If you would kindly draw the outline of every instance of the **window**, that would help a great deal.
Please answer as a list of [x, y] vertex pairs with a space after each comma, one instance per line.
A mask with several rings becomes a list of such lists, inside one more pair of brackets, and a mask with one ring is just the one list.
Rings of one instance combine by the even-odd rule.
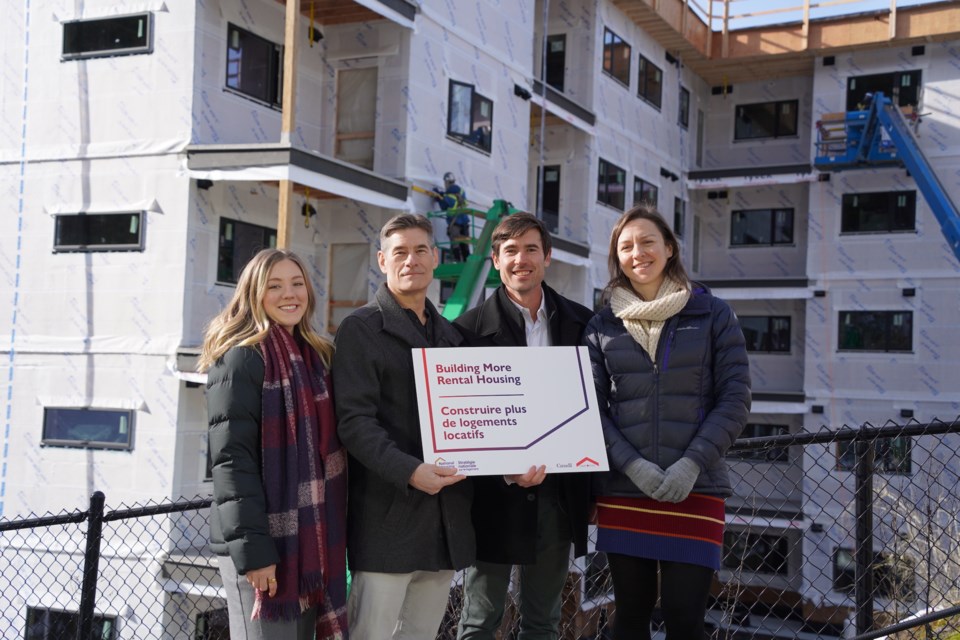
[[680, 87], [679, 96], [679, 106], [678, 123], [685, 129], [689, 127], [690, 100], [690, 91], [683, 87]]
[[791, 349], [791, 316], [739, 316], [740, 325], [745, 338], [748, 352], [767, 353], [789, 353]]
[[564, 92], [565, 68], [565, 52], [566, 38], [565, 34], [547, 36], [547, 43], [546, 66], [546, 84], [560, 92]]
[[603, 203], [621, 210], [624, 210], [624, 200], [625, 170], [610, 163], [600, 158], [599, 164], [598, 191], [597, 198], [599, 202]]
[[841, 233], [889, 233], [915, 230], [916, 198], [916, 191], [903, 191], [901, 192], [888, 192], [844, 194], [842, 198], [842, 214]]
[[[76, 638], [79, 632], [80, 618], [79, 613], [34, 607], [28, 607], [25, 634], [25, 640], [59, 640], [63, 638]], [[113, 640], [115, 636], [115, 616], [109, 616], [93, 615], [92, 636], [100, 640]]]
[[[872, 568], [874, 595], [884, 598], [899, 598], [911, 601], [915, 599], [915, 563], [911, 558], [904, 556], [898, 557], [888, 553], [875, 552]], [[841, 547], [834, 550], [833, 559], [833, 587], [835, 591], [853, 594], [855, 589], [856, 559], [854, 549]]]
[[603, 57], [603, 71], [624, 85], [629, 86], [631, 47], [621, 38], [605, 27], [604, 32]]
[[[896, 436], [876, 439], [875, 447], [874, 468], [881, 473], [903, 475], [912, 475], [912, 439], [908, 436]], [[836, 469], [840, 471], [855, 471], [857, 456], [855, 442], [839, 442], [836, 448]]]
[[[760, 462], [789, 462], [789, 446], [777, 446], [772, 448], [741, 450], [735, 450], [728, 453], [726, 457], [735, 459]], [[788, 425], [747, 423], [739, 437], [744, 438], [751, 438], [781, 436], [789, 434]]]
[[450, 80], [449, 88], [449, 109], [447, 134], [463, 143], [489, 153], [491, 149], [493, 101], [477, 93], [472, 85]]
[[640, 178], [635, 177], [634, 182], [634, 189], [633, 202], [634, 206], [641, 204], [647, 204], [655, 208], [658, 203], [658, 187]]
[[229, 620], [227, 608], [220, 608], [218, 609], [212, 609], [197, 615], [195, 629], [194, 640], [229, 640]]
[[275, 108], [280, 108], [282, 93], [283, 47], [232, 24], [229, 24], [226, 63], [226, 87]]
[[685, 201], [679, 198], [675, 197], [674, 202], [674, 210], [673, 231], [678, 238], [682, 238], [685, 233]]
[[742, 105], [736, 106], [735, 133], [735, 140], [788, 137], [797, 135], [798, 115], [798, 100], [792, 100]]
[[538, 170], [538, 180], [537, 185], [539, 190], [541, 176], [543, 185], [542, 198], [538, 198], [541, 202], [540, 214], [542, 219], [546, 224], [551, 233], [557, 233], [559, 226], [559, 209], [561, 165], [550, 165]]
[[63, 37], [62, 60], [69, 60], [98, 57], [135, 54], [152, 52], [152, 14], [145, 13], [135, 15], [112, 18], [66, 22], [63, 26]]
[[639, 57], [638, 90], [638, 96], [646, 101], [659, 110], [661, 106], [662, 98], [662, 70], [653, 64], [647, 59], [641, 55]]
[[897, 106], [918, 105], [922, 75], [920, 69], [911, 71], [902, 71], [847, 78], [847, 112], [861, 109], [867, 93], [882, 92], [893, 100]]
[[840, 311], [839, 316], [839, 351], [912, 352], [912, 311]]
[[760, 245], [765, 246], [793, 244], [793, 209], [757, 209], [755, 210], [736, 210], [732, 212], [731, 223], [731, 246], [743, 246]]
[[335, 158], [372, 170], [374, 166], [378, 73], [377, 67], [353, 69], [340, 69], [337, 73], [337, 89], [336, 96], [337, 106], [335, 148]]
[[277, 234], [276, 230], [261, 226], [222, 218], [220, 225], [218, 260], [217, 281], [223, 283], [236, 284], [242, 269], [251, 258], [262, 249], [276, 247], [277, 239]]
[[44, 445], [90, 448], [131, 449], [133, 421], [133, 411], [84, 408], [44, 408], [42, 441]]
[[139, 251], [143, 249], [143, 212], [128, 212], [124, 213], [93, 214], [87, 213], [55, 215], [55, 229], [54, 252], [126, 251]]
[[723, 567], [734, 570], [740, 569], [756, 573], [779, 575], [788, 575], [789, 569], [788, 561], [789, 551], [789, 542], [786, 536], [780, 536], [768, 534], [755, 534], [744, 531], [729, 530], [724, 532], [723, 557]]

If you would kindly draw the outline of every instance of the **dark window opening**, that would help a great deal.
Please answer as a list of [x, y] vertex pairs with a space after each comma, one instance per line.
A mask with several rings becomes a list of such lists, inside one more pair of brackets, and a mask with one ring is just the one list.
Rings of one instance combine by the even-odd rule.
[[[777, 446], [761, 449], [737, 450], [730, 451], [726, 456], [730, 458], [754, 462], [784, 463], [789, 461], [789, 446]], [[741, 433], [740, 438], [751, 438], [781, 436], [789, 434], [788, 425], [774, 424], [747, 423]]]
[[[883, 598], [895, 598], [911, 601], [915, 600], [915, 563], [911, 558], [904, 556], [898, 557], [888, 553], [875, 552], [874, 561], [871, 567], [873, 575], [874, 595]], [[853, 594], [856, 586], [856, 557], [853, 549], [840, 547], [833, 551], [833, 587], [835, 591]]]
[[[896, 437], [878, 438], [875, 443], [874, 467], [876, 471], [887, 474], [904, 475], [912, 475], [912, 439], [908, 436], [894, 436]], [[855, 442], [839, 442], [836, 447], [836, 469], [840, 471], [855, 471], [857, 458]]]
[[226, 87], [275, 108], [281, 107], [283, 79], [283, 47], [237, 26], [229, 23], [226, 63]]
[[847, 78], [847, 111], [860, 110], [866, 106], [865, 99], [866, 94], [882, 92], [896, 104], [901, 107], [909, 105], [916, 106], [919, 102], [922, 74], [920, 70], [900, 71]]
[[477, 93], [473, 85], [450, 80], [449, 88], [449, 105], [447, 134], [465, 144], [489, 153], [492, 147], [493, 101]]
[[901, 192], [888, 192], [844, 194], [842, 198], [842, 212], [841, 233], [886, 233], [915, 231], [916, 207], [916, 191], [903, 191]]
[[840, 311], [839, 316], [839, 351], [906, 352], [912, 352], [912, 311]]
[[557, 233], [559, 228], [560, 189], [561, 165], [549, 165], [538, 170], [538, 190], [542, 180], [543, 186], [541, 208], [541, 218], [546, 224], [551, 233]]
[[598, 192], [597, 197], [598, 201], [621, 210], [624, 210], [625, 193], [625, 178], [626, 174], [625, 170], [602, 159], [599, 161], [598, 182]]
[[564, 33], [557, 35], [551, 35], [547, 37], [546, 68], [546, 84], [560, 92], [564, 92], [566, 36]]
[[277, 234], [276, 230], [261, 226], [222, 218], [220, 225], [218, 259], [217, 281], [223, 283], [236, 284], [243, 268], [256, 253], [263, 249], [276, 247], [277, 241]]
[[778, 575], [788, 575], [789, 571], [788, 559], [789, 555], [789, 542], [786, 536], [748, 533], [744, 531], [728, 531], [724, 532], [723, 566], [728, 569], [739, 569], [756, 573]]
[[63, 23], [63, 39], [62, 60], [66, 60], [146, 53], [152, 53], [152, 14], [146, 13], [136, 15], [102, 19], [74, 21]]
[[793, 226], [794, 209], [757, 209], [755, 210], [736, 210], [732, 212], [731, 221], [731, 246], [762, 246], [785, 245], [793, 244]]
[[143, 249], [143, 212], [129, 212], [125, 213], [93, 214], [87, 213], [55, 215], [55, 229], [54, 252], [125, 251], [139, 251]]
[[640, 178], [635, 177], [634, 184], [634, 189], [633, 202], [634, 206], [642, 204], [646, 204], [652, 207], [656, 208], [658, 203], [658, 187]]
[[675, 197], [674, 204], [674, 211], [673, 230], [677, 238], [682, 238], [685, 234], [685, 221], [686, 203], [681, 199]]
[[743, 140], [769, 138], [789, 137], [796, 136], [798, 131], [798, 101], [794, 100], [782, 101], [740, 105], [736, 107], [735, 128], [734, 140]]
[[61, 446], [87, 448], [131, 449], [134, 413], [130, 410], [116, 410], [85, 408], [44, 408], [42, 444], [52, 446]]
[[659, 110], [661, 106], [662, 98], [662, 91], [663, 79], [662, 70], [641, 55], [639, 56], [638, 91], [638, 96], [646, 101]]
[[212, 609], [197, 615], [195, 629], [194, 640], [230, 640], [228, 612], [226, 608], [221, 608], [217, 609]]
[[629, 86], [631, 47], [621, 38], [608, 29], [604, 29], [603, 54], [603, 71], [625, 86]]
[[[26, 619], [25, 640], [58, 640], [66, 638], [77, 638], [79, 633], [80, 619], [79, 613], [35, 607], [28, 607]], [[91, 637], [101, 640], [113, 640], [115, 636], [115, 616], [108, 616], [94, 615], [91, 631]]]
[[689, 126], [690, 104], [690, 91], [683, 87], [680, 87], [679, 98], [679, 107], [678, 122], [685, 130]]
[[740, 325], [745, 338], [748, 352], [771, 353], [789, 353], [791, 349], [791, 316], [739, 316]]

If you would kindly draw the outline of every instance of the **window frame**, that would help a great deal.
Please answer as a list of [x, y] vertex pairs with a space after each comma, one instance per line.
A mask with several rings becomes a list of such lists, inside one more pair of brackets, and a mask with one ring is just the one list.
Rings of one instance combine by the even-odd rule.
[[[841, 200], [841, 235], [870, 235], [904, 233], [917, 233], [916, 214], [917, 192], [913, 190], [866, 192], [843, 193]], [[872, 229], [864, 230], [847, 228], [848, 218], [856, 215], [859, 223], [863, 205], [853, 203], [854, 198], [858, 200], [863, 197], [876, 198], [885, 196], [886, 200], [883, 213], [886, 223], [886, 229]], [[896, 229], [895, 225], [899, 209], [904, 209], [908, 214], [911, 220], [910, 228]], [[905, 204], [901, 208], [898, 203], [901, 198], [905, 198]]]
[[[765, 348], [754, 349], [750, 347], [749, 340], [747, 340], [746, 348], [748, 353], [767, 354], [786, 354], [788, 355], [792, 353], [792, 316], [788, 315], [755, 315], [751, 314], [743, 315], [738, 314], [738, 319], [740, 323], [742, 332], [745, 319], [765, 318], [767, 326], [766, 330], [763, 335], [767, 338], [761, 338], [761, 342], [765, 344]], [[775, 334], [774, 327], [775, 322], [785, 320], [787, 324], [787, 349], [773, 348], [772, 344], [773, 342], [772, 338]]]
[[[619, 210], [624, 212], [625, 206], [625, 192], [626, 170], [602, 158], [599, 158], [598, 167], [598, 174], [597, 201], [602, 204]], [[610, 196], [609, 182], [603, 179], [610, 171], [604, 172], [605, 166], [616, 170], [622, 177], [621, 183], [624, 187], [620, 195], [620, 205], [609, 202]]]
[[[902, 476], [913, 476], [912, 456], [914, 445], [912, 436], [897, 435], [876, 439], [874, 470], [879, 474]], [[856, 472], [856, 442], [850, 442], [837, 442], [834, 449], [835, 459], [834, 470], [844, 472]], [[898, 448], [902, 448], [904, 453], [903, 457], [895, 457]]]
[[[48, 447], [60, 447], [84, 449], [103, 449], [129, 451], [133, 449], [134, 434], [136, 423], [136, 410], [93, 407], [44, 407], [41, 434], [41, 446]], [[60, 412], [67, 414], [81, 414], [85, 412], [99, 412], [115, 414], [122, 420], [126, 416], [127, 422], [125, 429], [127, 438], [125, 442], [98, 440], [85, 440], [69, 438], [61, 438], [49, 436], [50, 419]]]
[[[602, 57], [602, 72], [625, 87], [629, 88], [630, 67], [632, 54], [632, 46], [627, 43], [624, 39], [608, 28], [604, 26]], [[626, 55], [622, 56], [625, 61], [626, 68], [621, 70], [615, 63], [616, 59], [615, 53], [620, 46], [626, 47]], [[608, 35], [609, 34], [611, 42], [607, 43]]]
[[[655, 65], [647, 58], [641, 54], [638, 54], [638, 86], [637, 95], [645, 102], [653, 107], [659, 112], [662, 107], [663, 85], [664, 76], [663, 71], [660, 67]], [[659, 80], [651, 80], [650, 73], [651, 68], [655, 75], [659, 75]], [[654, 83], [656, 84], [656, 96], [652, 95], [653, 91], [650, 85]]]
[[[42, 624], [42, 640], [57, 640], [62, 637], [62, 633], [55, 638], [49, 635], [53, 630], [49, 622], [33, 620], [32, 616], [38, 613], [47, 618], [50, 614], [71, 617], [68, 623], [72, 623], [78, 630], [80, 623], [80, 612], [37, 606], [27, 606], [25, 618], [24, 638], [36, 638], [35, 632], [30, 625]], [[93, 614], [92, 635], [103, 640], [113, 640], [117, 637], [116, 626], [117, 616], [109, 615]], [[103, 627], [109, 623], [109, 631], [106, 636], [103, 632]], [[98, 621], [100, 625], [99, 634], [95, 633]], [[76, 635], [76, 630], [75, 632], [67, 637], [72, 637]]]
[[[55, 215], [53, 249], [53, 253], [86, 253], [109, 252], [142, 252], [144, 248], [144, 229], [145, 211], [123, 211], [121, 212], [97, 213], [81, 212]], [[122, 216], [129, 216], [129, 220], [137, 219], [136, 243], [87, 244], [66, 244], [60, 242], [63, 223], [69, 220], [85, 220], [88, 228], [90, 220]], [[89, 233], [89, 228], [83, 231]]]
[[[731, 210], [730, 247], [762, 247], [795, 246], [795, 209], [791, 207], [777, 207], [773, 208], [741, 209]], [[769, 233], [770, 241], [765, 243], [759, 242], [735, 242], [736, 237], [735, 230], [736, 219], [737, 215], [756, 214], [765, 212], [769, 214]], [[790, 239], [784, 241], [776, 242], [777, 230], [776, 222], [778, 212], [788, 212], [790, 217]]]
[[[734, 142], [774, 139], [799, 137], [799, 99], [792, 99], [752, 103], [736, 105], [734, 109], [734, 124], [733, 128]], [[764, 107], [768, 105], [773, 105], [774, 109], [773, 121], [774, 131], [767, 135], [740, 135], [740, 129], [738, 125], [741, 119], [741, 110], [753, 107]], [[787, 105], [792, 105], [793, 119], [792, 131], [779, 132], [783, 109]]]
[[[633, 206], [637, 206], [641, 204], [647, 204], [655, 209], [658, 206], [659, 194], [659, 186], [643, 179], [638, 176], [634, 176]], [[652, 192], [653, 197], [652, 200], [643, 198], [644, 191], [648, 194]]]
[[[844, 353], [913, 353], [914, 337], [913, 311], [908, 309], [898, 310], [848, 310], [840, 309], [838, 313], [838, 327], [837, 352]], [[883, 348], [871, 348], [844, 346], [844, 326], [854, 326], [852, 322], [845, 322], [845, 316], [861, 315], [871, 314], [883, 320]], [[893, 342], [891, 338], [892, 328], [895, 324], [895, 317], [901, 315], [909, 319], [909, 343], [908, 348], [891, 348]], [[863, 333], [862, 328], [856, 327], [862, 339]]]
[[673, 228], [674, 234], [677, 238], [682, 240], [685, 235], [686, 209], [686, 201], [679, 197], [674, 197], [674, 207]]
[[691, 97], [690, 92], [687, 88], [681, 86], [679, 87], [678, 108], [678, 124], [685, 130], [689, 129], [690, 107], [690, 101]]
[[[216, 283], [233, 287], [237, 284], [242, 266], [238, 269], [232, 264], [235, 260], [237, 248], [232, 247], [231, 266], [233, 280], [223, 278], [221, 253], [224, 249], [225, 225], [230, 224], [254, 228], [266, 232], [261, 240], [266, 241], [254, 246], [260, 247], [244, 261], [244, 265], [260, 250], [267, 248], [275, 248], [277, 243], [277, 230], [266, 226], [238, 220], [221, 216], [218, 234], [217, 253], [216, 257], [217, 263]], [[236, 238], [236, 227], [234, 227], [233, 238]], [[270, 243], [272, 233], [273, 244]], [[228, 241], [234, 243], [234, 239]]]
[[[126, 15], [91, 19], [81, 19], [62, 22], [61, 55], [61, 62], [94, 58], [146, 54], [153, 54], [153, 12], [140, 12]], [[77, 52], [67, 53], [66, 51], [69, 28], [82, 25], [92, 26], [96, 23], [106, 23], [124, 20], [141, 18], [146, 17], [146, 32], [143, 37], [145, 41], [143, 45], [113, 49], [94, 49]]]
[[[226, 45], [224, 91], [255, 102], [275, 110], [282, 110], [284, 46], [228, 21]], [[236, 75], [242, 82], [242, 74], [231, 74], [231, 64], [242, 65], [242, 48], [240, 58], [236, 60], [231, 59], [231, 39], [234, 31], [267, 45], [271, 48], [272, 54], [266, 63], [267, 77], [264, 85], [268, 91], [267, 96], [262, 96], [249, 92], [238, 86], [230, 86], [231, 75]]]
[[[494, 104], [493, 100], [477, 92], [475, 85], [451, 79], [448, 86], [447, 129], [446, 134], [448, 138], [487, 154], [492, 154], [492, 142], [494, 122]], [[454, 92], [457, 87], [467, 88], [470, 92], [469, 117], [469, 125], [466, 133], [454, 130]], [[477, 130], [483, 125], [477, 123], [477, 112], [482, 110], [485, 103], [489, 105], [489, 131], [485, 137], [486, 141], [484, 145], [484, 135], [477, 136]]]
[[[542, 165], [537, 167], [537, 200], [542, 203], [539, 212], [539, 216], [547, 226], [549, 231], [554, 234], [558, 233], [559, 229], [560, 204], [562, 185], [562, 165], [558, 164]], [[549, 210], [545, 207], [547, 191], [547, 173], [551, 171], [556, 171], [557, 179], [551, 183], [556, 182], [556, 199], [557, 203], [556, 210]], [[540, 189], [541, 183], [543, 186], [543, 194], [541, 199]]]
[[[562, 94], [565, 88], [566, 54], [566, 33], [558, 33], [556, 34], [549, 34], [547, 37], [546, 59], [543, 71], [544, 76], [542, 79], [544, 83]], [[557, 57], [552, 50], [552, 42], [563, 42], [563, 47], [562, 51], [563, 65], [559, 70], [560, 78], [559, 86], [550, 82], [551, 76], [551, 71], [557, 73], [556, 65], [551, 65], [551, 59], [556, 60]]]

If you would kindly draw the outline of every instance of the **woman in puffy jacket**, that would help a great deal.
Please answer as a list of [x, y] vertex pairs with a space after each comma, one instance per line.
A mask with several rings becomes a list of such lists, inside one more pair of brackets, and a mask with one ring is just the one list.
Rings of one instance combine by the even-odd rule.
[[623, 214], [612, 231], [609, 253], [610, 280], [604, 295], [610, 303], [590, 321], [583, 338], [589, 349], [611, 471], [598, 475], [595, 489], [598, 523], [597, 549], [607, 553], [615, 593], [614, 639], [650, 639], [650, 617], [659, 594], [668, 640], [699, 640], [704, 638], [704, 619], [711, 582], [720, 564], [724, 522], [724, 498], [732, 493], [724, 455], [746, 424], [750, 402], [750, 384], [745, 340], [733, 310], [701, 285], [690, 281], [681, 262], [678, 241], [661, 215], [652, 208], [640, 205]]
[[346, 637], [346, 455], [337, 438], [328, 368], [334, 347], [310, 327], [316, 300], [302, 260], [291, 252], [266, 248], [253, 257], [242, 271], [233, 298], [207, 328], [199, 368], [208, 371], [207, 399], [214, 496], [211, 512], [211, 546], [219, 556], [219, 568], [227, 598], [231, 637], [253, 640], [332, 640]]

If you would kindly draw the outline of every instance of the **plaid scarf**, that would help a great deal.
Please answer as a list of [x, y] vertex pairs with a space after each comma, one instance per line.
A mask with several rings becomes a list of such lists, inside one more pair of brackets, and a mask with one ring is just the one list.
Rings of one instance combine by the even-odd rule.
[[277, 591], [273, 599], [258, 591], [252, 618], [293, 620], [310, 607], [318, 606], [316, 640], [339, 640], [347, 638], [346, 609], [346, 455], [336, 435], [329, 373], [325, 369], [317, 352], [299, 336], [295, 337], [274, 323], [261, 345], [266, 365], [262, 393], [262, 471], [269, 531], [275, 542], [280, 558], [277, 570]]

